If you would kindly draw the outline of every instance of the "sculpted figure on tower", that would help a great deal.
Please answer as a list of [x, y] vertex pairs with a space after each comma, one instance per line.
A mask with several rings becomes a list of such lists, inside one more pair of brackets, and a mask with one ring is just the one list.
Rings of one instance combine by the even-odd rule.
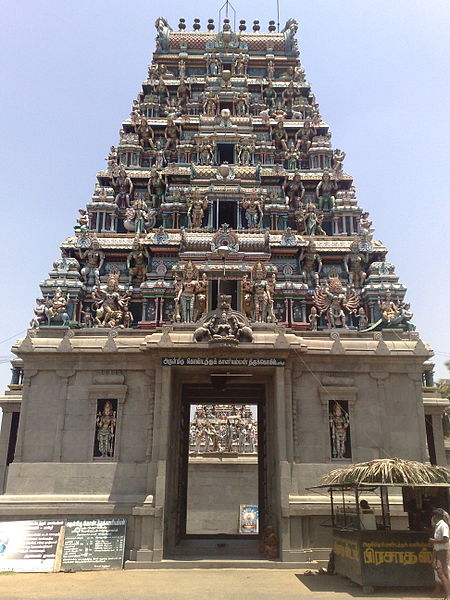
[[316, 250], [316, 244], [311, 240], [307, 246], [302, 248], [299, 260], [301, 267], [302, 276], [305, 283], [307, 283], [309, 287], [317, 287], [319, 283], [319, 278], [322, 267], [322, 261], [320, 256]]
[[202, 227], [202, 223], [205, 211], [208, 207], [208, 200], [206, 196], [202, 198], [200, 193], [195, 193], [188, 202], [188, 209], [187, 214], [189, 226], [194, 229], [199, 229]]
[[112, 270], [110, 271], [107, 282], [105, 286], [98, 284], [92, 293], [95, 311], [95, 322], [97, 327], [107, 327], [112, 328], [117, 327], [121, 328], [130, 327], [133, 320], [132, 314], [129, 310], [128, 303], [132, 293], [131, 291], [121, 292], [119, 288], [119, 273]]
[[175, 275], [175, 320], [187, 323], [191, 323], [195, 321], [195, 310], [196, 296], [199, 291], [199, 285], [198, 272], [190, 260], [184, 267], [181, 276]]
[[247, 273], [243, 277], [241, 283], [242, 303], [243, 307], [243, 311], [245, 315], [250, 321], [254, 320], [254, 311], [255, 307], [254, 302], [253, 283], [251, 282]]
[[350, 251], [344, 258], [344, 267], [349, 279], [349, 284], [353, 285], [357, 288], [360, 288], [363, 284], [366, 277], [366, 273], [363, 269], [363, 266], [368, 260], [367, 254], [363, 255], [359, 250], [359, 244], [357, 240], [351, 242]]
[[140, 118], [140, 122], [135, 124], [135, 132], [137, 133], [139, 141], [143, 149], [154, 149], [154, 132], [150, 125], [145, 117]]
[[84, 265], [81, 269], [81, 275], [83, 280], [86, 285], [90, 286], [99, 285], [99, 275], [105, 259], [104, 251], [100, 250], [100, 245], [97, 238], [93, 236], [91, 244], [91, 247], [85, 250], [79, 250], [78, 254], [81, 260], [84, 261]]
[[322, 178], [316, 188], [316, 197], [318, 201], [318, 209], [328, 211], [334, 208], [335, 204], [335, 195], [334, 195], [337, 190], [337, 183], [335, 179], [331, 177], [330, 173], [328, 171], [324, 171]]
[[148, 185], [148, 191], [154, 207], [158, 208], [163, 200], [166, 187], [166, 183], [164, 178], [161, 172], [154, 166], [151, 170]]
[[138, 284], [142, 283], [146, 278], [147, 270], [150, 260], [150, 256], [147, 248], [140, 243], [139, 237], [136, 237], [133, 243], [132, 250], [127, 257], [127, 265], [129, 276], [129, 284], [132, 285], [134, 281]]
[[338, 276], [331, 276], [328, 280], [321, 288], [316, 288], [314, 295], [314, 303], [320, 312], [320, 315], [325, 314], [327, 322], [329, 328], [348, 328], [346, 313], [351, 314], [358, 308], [360, 301], [360, 297], [351, 286], [345, 290]]
[[302, 181], [300, 172], [296, 171], [294, 174], [293, 179], [289, 181], [286, 177], [284, 184], [284, 190], [286, 195], [288, 199], [289, 207], [294, 211], [299, 209], [301, 201], [302, 201], [305, 195], [305, 188]]
[[131, 206], [131, 201], [133, 190], [133, 184], [131, 178], [127, 174], [124, 168], [119, 170], [117, 177], [112, 172], [111, 177], [112, 185], [116, 193], [115, 200], [119, 210], [124, 210]]
[[275, 280], [268, 280], [266, 267], [259, 262], [255, 266], [253, 269], [253, 291], [254, 295], [255, 317], [255, 322], [274, 322], [275, 319], [273, 309], [273, 295]]
[[254, 194], [249, 197], [242, 200], [242, 207], [244, 210], [248, 228], [250, 229], [259, 227], [261, 223], [263, 215], [263, 200], [259, 198]]

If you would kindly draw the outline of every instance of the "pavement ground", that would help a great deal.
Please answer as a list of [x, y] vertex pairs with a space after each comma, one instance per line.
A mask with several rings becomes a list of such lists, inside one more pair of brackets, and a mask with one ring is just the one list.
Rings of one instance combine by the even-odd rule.
[[308, 576], [304, 572], [287, 569], [152, 569], [142, 570], [31, 574], [19, 573], [0, 573], [0, 600], [7, 600], [280, 600], [356, 600], [360, 598], [381, 598], [385, 600], [410, 600], [419, 598], [430, 599], [430, 590], [398, 589], [378, 589], [372, 594], [363, 593], [360, 587], [339, 576], [316, 575]]

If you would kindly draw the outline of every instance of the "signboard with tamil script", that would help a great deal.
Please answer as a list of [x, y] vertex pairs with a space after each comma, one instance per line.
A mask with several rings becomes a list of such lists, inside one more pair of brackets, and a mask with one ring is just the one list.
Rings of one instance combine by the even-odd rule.
[[65, 529], [64, 547], [61, 566], [61, 570], [68, 571], [112, 569], [121, 569], [123, 565], [125, 545], [126, 527], [127, 522], [126, 518], [115, 518], [111, 519], [67, 520]]
[[204, 367], [216, 366], [231, 367], [285, 367], [287, 360], [280, 358], [228, 358], [206, 357], [164, 357], [161, 360], [161, 366], [191, 367], [193, 366]]
[[58, 569], [56, 558], [57, 557], [58, 543], [62, 534], [63, 520], [30, 520], [26, 521], [0, 522], [0, 571], [35, 572], [51, 572]]
[[333, 533], [333, 547], [336, 572], [363, 586], [425, 587], [433, 585], [434, 579], [432, 564], [432, 550], [428, 543], [428, 536], [425, 532], [368, 530], [355, 531], [335, 529]]

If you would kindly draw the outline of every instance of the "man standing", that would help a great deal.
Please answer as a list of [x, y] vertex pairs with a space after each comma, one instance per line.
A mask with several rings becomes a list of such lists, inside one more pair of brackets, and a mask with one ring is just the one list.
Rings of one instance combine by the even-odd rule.
[[449, 526], [445, 518], [447, 513], [442, 509], [438, 508], [433, 511], [431, 520], [434, 527], [434, 536], [428, 540], [433, 546], [434, 555], [433, 566], [440, 582], [444, 590], [444, 600], [449, 600], [450, 592], [450, 587], [448, 567], [449, 551]]

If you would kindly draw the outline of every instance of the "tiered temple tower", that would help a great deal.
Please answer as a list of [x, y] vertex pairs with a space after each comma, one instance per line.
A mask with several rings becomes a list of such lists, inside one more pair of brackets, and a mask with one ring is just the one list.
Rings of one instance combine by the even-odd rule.
[[[173, 527], [166, 515], [181, 514], [174, 491], [182, 484], [180, 429], [187, 423], [180, 415], [187, 389], [193, 403], [261, 403], [264, 421], [258, 418], [259, 450], [263, 445], [266, 465], [260, 510], [262, 524], [273, 524], [280, 537], [280, 558], [299, 561], [305, 549], [327, 546], [326, 534], [318, 526], [325, 508], [310, 500], [306, 488], [338, 461], [366, 460], [393, 455], [419, 460], [445, 461], [438, 406], [428, 397], [429, 418], [425, 426], [421, 380], [424, 362], [431, 354], [414, 330], [404, 292], [383, 244], [375, 240], [368, 214], [360, 205], [351, 175], [344, 168], [345, 153], [335, 147], [299, 59], [296, 20], [290, 19], [280, 34], [272, 21], [263, 33], [257, 20], [249, 32], [244, 20], [234, 32], [227, 18], [217, 32], [212, 18], [203, 32], [198, 18], [189, 32], [182, 18], [176, 31], [161, 17], [156, 22], [156, 49], [147, 75], [107, 159], [107, 167], [98, 173], [94, 193], [80, 213], [74, 235], [66, 239], [42, 290], [27, 337], [14, 345], [13, 382], [1, 400], [4, 413], [0, 443], [5, 494], [0, 503], [0, 513], [22, 518], [37, 514], [122, 514], [130, 519], [127, 550], [131, 563], [159, 560], [177, 546], [183, 526]], [[199, 401], [192, 390], [196, 385], [211, 391]], [[236, 384], [239, 374], [252, 377], [252, 386]], [[223, 381], [220, 389], [210, 383], [218, 371]]]
[[410, 309], [404, 302], [405, 288], [398, 282], [393, 265], [385, 261], [387, 248], [372, 239], [371, 221], [359, 205], [351, 176], [344, 171], [344, 152], [333, 147], [328, 125], [324, 122], [300, 61], [295, 36], [297, 24], [291, 19], [281, 34], [260, 32], [257, 20], [249, 34], [243, 21], [237, 34], [226, 19], [220, 33], [215, 33], [213, 20], [208, 21], [208, 33], [201, 32], [197, 21], [192, 32], [186, 32], [184, 20], [175, 33], [162, 18], [157, 21], [157, 49], [130, 116], [121, 126], [119, 144], [110, 148], [107, 168], [98, 173], [93, 198], [80, 213], [74, 235], [62, 244], [62, 258], [56, 260], [49, 279], [41, 283], [43, 296], [36, 309], [35, 325], [71, 324], [83, 327], [154, 328], [165, 324], [194, 322], [217, 306], [220, 294], [230, 295], [232, 308], [245, 314], [249, 321], [282, 324], [296, 330], [318, 330], [341, 327], [363, 330], [395, 325], [409, 330]]

